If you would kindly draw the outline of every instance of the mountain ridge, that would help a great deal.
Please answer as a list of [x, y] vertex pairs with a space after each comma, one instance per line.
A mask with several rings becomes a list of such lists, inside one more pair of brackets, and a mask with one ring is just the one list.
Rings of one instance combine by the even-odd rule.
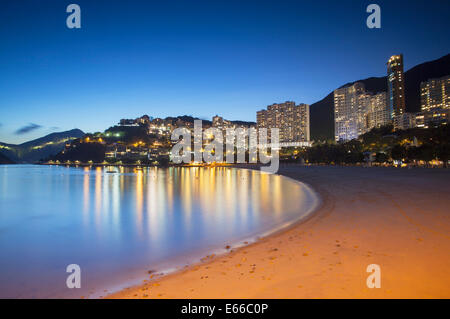
[[0, 154], [14, 162], [21, 163], [25, 162], [26, 163], [36, 162], [43, 158], [59, 153], [64, 147], [67, 142], [81, 137], [85, 135], [85, 133], [79, 129], [73, 129], [71, 130], [51, 133], [45, 136], [19, 144], [9, 144], [0, 142]]

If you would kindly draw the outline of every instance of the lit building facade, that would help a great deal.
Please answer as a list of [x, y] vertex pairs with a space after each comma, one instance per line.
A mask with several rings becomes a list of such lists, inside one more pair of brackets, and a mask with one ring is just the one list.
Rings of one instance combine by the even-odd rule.
[[441, 125], [450, 123], [450, 108], [445, 109], [437, 108], [438, 109], [433, 109], [429, 111], [425, 111], [423, 112], [417, 113], [416, 118], [416, 126], [421, 128], [425, 128], [436, 127]]
[[391, 117], [388, 106], [387, 99], [387, 92], [380, 92], [380, 93], [370, 96], [366, 98], [366, 132], [374, 128], [379, 128], [379, 127], [387, 125], [391, 123]]
[[398, 115], [394, 117], [394, 129], [397, 130], [405, 130], [409, 129], [414, 128], [417, 126], [416, 121], [416, 113], [411, 113], [405, 112], [404, 114]]
[[212, 122], [211, 127], [220, 129], [221, 130], [226, 131], [226, 129], [234, 129], [241, 128], [246, 129], [255, 127], [255, 123], [253, 122], [235, 121], [227, 120], [220, 116], [217, 115], [212, 118]]
[[217, 115], [212, 118], [212, 127], [223, 129], [224, 125], [224, 121], [223, 117], [221, 117]]
[[227, 120], [220, 116], [217, 115], [212, 118], [212, 127], [218, 128], [219, 129], [224, 130], [228, 128], [234, 128], [237, 126], [233, 124], [232, 121]]
[[434, 79], [429, 79], [428, 81], [422, 82], [420, 86], [421, 94], [421, 112], [417, 114], [416, 118], [417, 126], [423, 128], [435, 127], [440, 125], [450, 123], [450, 76], [445, 76], [445, 77]]
[[262, 110], [257, 112], [257, 128], [259, 129], [263, 128], [267, 129], [268, 138], [270, 139], [270, 128], [279, 128], [279, 140], [281, 143], [298, 142], [310, 142], [310, 116], [309, 105], [303, 104], [295, 105], [296, 102], [288, 101], [284, 103], [268, 105], [267, 110]]
[[365, 132], [366, 128], [366, 111], [367, 99], [371, 95], [365, 91], [364, 83], [358, 82], [350, 86], [338, 89], [334, 91], [334, 108], [335, 130], [335, 141], [346, 141], [354, 139]]
[[334, 105], [335, 127], [335, 141], [348, 141], [356, 138], [372, 129], [387, 125], [392, 122], [387, 100], [387, 92], [382, 92], [375, 94], [366, 91], [364, 84], [359, 81], [350, 86], [341, 88], [334, 91]]
[[435, 79], [430, 79], [420, 84], [421, 98], [421, 111], [429, 111], [439, 109], [450, 109], [450, 75], [444, 77]]
[[405, 113], [406, 109], [405, 102], [405, 82], [403, 68], [403, 54], [391, 56], [387, 64], [388, 95], [389, 99], [388, 103], [391, 116], [392, 120], [395, 116], [399, 116], [404, 113]]

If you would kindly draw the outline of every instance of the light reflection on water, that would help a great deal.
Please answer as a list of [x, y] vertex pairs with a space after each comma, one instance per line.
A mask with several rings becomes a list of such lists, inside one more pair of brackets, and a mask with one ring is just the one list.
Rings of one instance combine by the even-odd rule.
[[[231, 243], [242, 241], [301, 217], [310, 209], [315, 199], [304, 186], [281, 176], [264, 174], [256, 171], [227, 168], [116, 168], [112, 167], [80, 168], [18, 165], [0, 167], [0, 297], [76, 297], [85, 296], [127, 281], [142, 279], [148, 270], [158, 269], [190, 260], [193, 256], [197, 258], [216, 249], [221, 249]], [[82, 272], [82, 288], [77, 290], [65, 288], [66, 266], [73, 263], [80, 265]]]

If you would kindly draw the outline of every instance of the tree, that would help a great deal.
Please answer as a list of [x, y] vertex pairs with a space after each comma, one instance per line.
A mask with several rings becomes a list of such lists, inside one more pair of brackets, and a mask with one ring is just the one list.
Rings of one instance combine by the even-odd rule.
[[397, 144], [391, 150], [391, 155], [392, 159], [399, 161], [403, 160], [406, 156], [407, 152], [406, 153], [406, 148], [402, 146]]
[[449, 167], [448, 166], [448, 162], [450, 158], [450, 144], [446, 143], [448, 144], [439, 144], [436, 148], [436, 154], [438, 159], [442, 161], [445, 168]]
[[377, 153], [375, 159], [376, 162], [379, 163], [384, 163], [388, 162], [389, 158], [387, 155], [388, 154], [382, 153]]
[[448, 161], [450, 158], [450, 144], [439, 144], [436, 148], [436, 154], [438, 159], [444, 162], [444, 166], [446, 169], [448, 165]]
[[417, 155], [418, 159], [427, 162], [431, 161], [436, 158], [435, 153], [435, 149], [432, 145], [428, 144], [425, 144], [417, 148]]
[[62, 162], [69, 161], [76, 161], [85, 162], [92, 161], [96, 163], [100, 163], [104, 161], [105, 157], [105, 151], [106, 147], [104, 145], [97, 143], [73, 143], [71, 148], [65, 150], [54, 156], [54, 160], [58, 160]]

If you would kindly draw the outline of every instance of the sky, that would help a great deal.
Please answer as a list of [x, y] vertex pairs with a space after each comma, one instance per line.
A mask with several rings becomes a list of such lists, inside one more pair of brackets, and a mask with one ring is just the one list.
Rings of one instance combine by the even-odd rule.
[[[79, 128], [86, 132], [103, 131], [123, 118], [135, 118], [145, 114], [155, 117], [190, 115], [206, 119], [218, 114], [227, 119], [255, 121], [257, 111], [271, 104], [287, 101], [312, 104], [345, 83], [373, 76], [385, 76], [386, 62], [392, 54], [404, 53], [405, 70], [418, 64], [439, 58], [450, 52], [450, 0], [403, 1], [357, 0], [307, 1], [221, 0], [199, 1], [76, 0], [2, 1], [0, 8], [0, 141], [17, 144], [57, 131]], [[66, 25], [66, 7], [73, 2], [81, 7], [81, 29], [69, 29]], [[371, 2], [381, 6], [381, 29], [368, 29], [366, 8]]]

